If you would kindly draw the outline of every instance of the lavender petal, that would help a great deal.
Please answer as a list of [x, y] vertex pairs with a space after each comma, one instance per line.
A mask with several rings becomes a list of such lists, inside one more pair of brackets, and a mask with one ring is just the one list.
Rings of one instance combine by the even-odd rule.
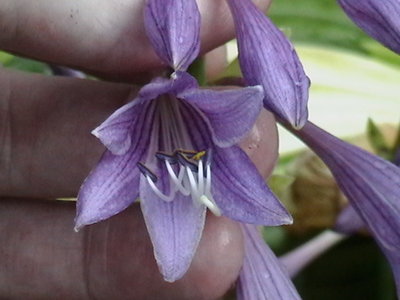
[[213, 145], [210, 132], [205, 119], [192, 105], [187, 102], [182, 102], [182, 116], [190, 131], [192, 144], [196, 150], [208, 150], [211, 160], [211, 193], [218, 206], [221, 210], [223, 215], [241, 222], [268, 225], [277, 225], [288, 224], [292, 222], [292, 218], [283, 206], [266, 185], [264, 180], [248, 157], [239, 147], [235, 146], [224, 148], [220, 148]]
[[131, 147], [132, 143], [132, 137], [131, 133], [136, 131], [136, 127], [141, 124], [140, 120], [140, 116], [143, 112], [144, 106], [140, 99], [136, 99], [118, 109], [99, 126], [92, 131], [92, 134], [98, 138], [102, 142], [105, 147], [115, 155], [121, 155], [126, 154]]
[[161, 95], [166, 94], [172, 94], [176, 95], [186, 90], [198, 88], [198, 84], [196, 79], [186, 72], [176, 71], [172, 79], [168, 79], [160, 77], [154, 79], [148, 84], [143, 87], [138, 93], [138, 97], [144, 99], [154, 99]]
[[305, 123], [308, 117], [307, 102], [308, 100], [309, 80], [305, 74], [303, 68], [295, 51], [292, 45], [280, 30], [253, 4], [251, 0], [229, 0], [228, 3], [234, 18], [239, 52], [239, 60], [242, 72], [246, 81], [249, 85], [262, 85], [265, 93], [264, 104], [265, 108], [273, 112], [296, 128], [301, 128]]
[[334, 232], [330, 230], [326, 230], [305, 243], [285, 254], [279, 257], [279, 261], [285, 266], [288, 274], [291, 278], [293, 278], [306, 267], [320, 256], [343, 240], [349, 236]]
[[141, 207], [146, 224], [154, 249], [154, 254], [160, 270], [166, 281], [172, 282], [182, 277], [186, 272], [190, 265], [200, 240], [204, 225], [206, 209], [204, 205], [195, 205], [190, 197], [177, 193], [173, 201], [167, 202], [160, 199], [154, 193], [149, 186], [145, 178], [141, 175], [140, 186]]
[[337, 218], [334, 226], [334, 230], [345, 234], [353, 234], [360, 230], [364, 227], [364, 223], [362, 219], [351, 205], [348, 205], [347, 207], [342, 210]]
[[290, 280], [286, 272], [270, 248], [266, 245], [256, 227], [251, 225], [242, 224], [242, 228], [245, 240], [245, 255], [242, 269], [239, 276], [239, 280], [237, 286], [237, 300], [286, 300], [290, 299], [292, 300], [301, 299], [293, 284]]
[[396, 151], [394, 159], [394, 164], [400, 167], [400, 146]]
[[198, 56], [200, 45], [200, 14], [195, 0], [149, 0], [145, 8], [145, 25], [148, 36], [156, 52], [161, 59], [175, 70], [185, 71], [193, 60]]
[[367, 0], [363, 1], [355, 0], [338, 0], [339, 3], [348, 16], [362, 29], [368, 34], [396, 53], [400, 54], [400, 0]]
[[77, 208], [77, 214], [75, 220], [75, 227], [77, 230], [82, 227], [108, 218], [120, 212], [126, 208], [136, 200], [139, 194], [139, 172], [135, 166], [140, 158], [139, 154], [131, 151], [129, 154], [118, 156], [106, 151], [95, 169], [94, 168], [82, 185], [78, 195]]
[[189, 102], [200, 110], [205, 116], [215, 144], [220, 147], [228, 147], [240, 141], [252, 127], [261, 110], [262, 106], [263, 92], [260, 86], [246, 88], [223, 90], [216, 90], [198, 89], [183, 93], [177, 96]]
[[220, 208], [223, 215], [235, 220], [246, 223], [270, 226], [274, 226], [292, 223], [292, 218], [285, 208], [267, 186], [264, 180], [246, 154], [238, 146], [233, 146], [228, 148], [215, 148], [213, 156], [214, 158], [214, 164], [212, 168], [213, 175], [212, 180], [212, 193], [217, 204]]
[[400, 278], [399, 274], [400, 262], [400, 168], [392, 163], [365, 151], [357, 147], [344, 142], [319, 128], [308, 121], [301, 131], [292, 131], [318, 154], [331, 170], [338, 184], [373, 235], [390, 262], [396, 278], [398, 292], [400, 296]]
[[187, 89], [193, 89], [197, 87], [197, 83], [195, 79], [185, 72], [178, 72], [175, 79], [156, 78], [146, 85], [138, 92], [138, 96], [132, 101], [118, 109], [99, 126], [91, 132], [107, 147], [107, 149], [116, 155], [122, 155], [127, 153], [130, 148], [135, 146], [140, 141], [139, 137], [142, 130], [141, 126], [145, 123], [146, 119], [150, 118], [149, 114], [151, 114], [154, 107], [150, 106], [148, 101], [154, 99], [164, 94], [175, 94]]

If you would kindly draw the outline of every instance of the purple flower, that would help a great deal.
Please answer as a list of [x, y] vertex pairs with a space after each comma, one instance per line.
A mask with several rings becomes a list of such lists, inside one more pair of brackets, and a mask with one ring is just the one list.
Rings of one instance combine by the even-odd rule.
[[[197, 54], [199, 24], [196, 20], [198, 13], [195, 1], [185, 0], [170, 1], [166, 11], [164, 1], [149, 1], [146, 10], [145, 19], [149, 35], [160, 58], [177, 70], [168, 78], [156, 78], [141, 89], [135, 99], [116, 111], [102, 124], [92, 132], [108, 148], [97, 166], [84, 182], [78, 196], [76, 228], [108, 218], [122, 211], [139, 197], [142, 210], [148, 231], [153, 244], [155, 257], [165, 280], [174, 281], [183, 276], [190, 264], [201, 237], [207, 208], [217, 215], [221, 214], [241, 222], [271, 225], [290, 224], [291, 218], [285, 209], [268, 188], [249, 158], [236, 144], [252, 127], [262, 107], [263, 90], [259, 86], [226, 90], [214, 90], [200, 89], [195, 79], [184, 71]], [[182, 37], [190, 47], [179, 47]], [[184, 20], [173, 18], [180, 15], [184, 16]]]
[[292, 278], [296, 276], [300, 272], [311, 263], [327, 251], [347, 237], [346, 235], [342, 234], [330, 230], [326, 230], [314, 237], [310, 240], [280, 257], [279, 256], [279, 261], [286, 267], [288, 275]]
[[400, 146], [397, 150], [396, 148], [394, 159], [394, 163], [398, 166], [400, 166]]
[[184, 71], [197, 56], [200, 48], [200, 14], [197, 7], [196, 1], [190, 0], [170, 0], [156, 1], [152, 0], [147, 2], [145, 9], [145, 24], [147, 34], [158, 56], [166, 63], [175, 70], [180, 70]]
[[348, 16], [362, 29], [368, 34], [396, 53], [400, 54], [400, 0], [367, 0], [363, 1], [357, 0], [338, 0], [339, 3]]
[[245, 255], [242, 268], [237, 285], [237, 300], [267, 300], [271, 299], [276, 300], [292, 300], [301, 299], [296, 290], [287, 273], [274, 254], [261, 237], [256, 226], [246, 224], [242, 224], [242, 229], [244, 234], [245, 244]]
[[364, 227], [364, 223], [362, 219], [353, 207], [349, 204], [347, 207], [342, 210], [337, 218], [334, 226], [334, 230], [345, 234], [352, 234], [360, 230]]
[[308, 121], [301, 131], [291, 130], [320, 156], [332, 172], [338, 184], [354, 208], [372, 233], [391, 264], [395, 278], [399, 296], [400, 294], [400, 174], [400, 168], [392, 163], [334, 137]]
[[292, 45], [281, 31], [253, 4], [251, 0], [228, 0], [235, 23], [239, 53], [239, 59], [242, 72], [246, 81], [250, 85], [262, 85], [265, 93], [264, 104], [265, 108], [273, 112], [282, 119], [289, 123], [296, 128], [301, 128], [307, 120], [308, 116], [307, 104], [308, 98], [308, 93], [310, 82], [306, 75], [295, 51]]

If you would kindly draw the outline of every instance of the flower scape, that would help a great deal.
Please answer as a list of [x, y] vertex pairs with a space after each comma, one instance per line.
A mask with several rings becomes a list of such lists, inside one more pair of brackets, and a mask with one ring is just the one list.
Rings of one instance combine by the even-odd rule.
[[[136, 201], [140, 201], [141, 208], [154, 250], [154, 255], [161, 273], [166, 281], [172, 282], [182, 277], [188, 269], [199, 244], [208, 210], [216, 216], [224, 216], [241, 223], [245, 244], [245, 257], [237, 284], [237, 299], [255, 300], [260, 299], [301, 299], [287, 271], [261, 237], [256, 225], [277, 226], [292, 223], [292, 217], [268, 187], [249, 158], [236, 144], [249, 132], [263, 107], [272, 112], [280, 123], [306, 143], [326, 163], [357, 215], [368, 228], [390, 263], [400, 295], [400, 168], [394, 164], [334, 137], [308, 120], [307, 100], [310, 83], [293, 46], [283, 33], [249, 0], [227, 0], [235, 23], [240, 65], [246, 86], [233, 89], [209, 89], [200, 87], [196, 79], [187, 72], [189, 66], [199, 56], [201, 17], [195, 0], [148, 0], [145, 7], [144, 20], [148, 37], [157, 55], [172, 70], [164, 77], [157, 77], [141, 89], [136, 98], [116, 111], [92, 132], [107, 148], [101, 159], [82, 185], [77, 201], [76, 229], [104, 220], [120, 212]], [[400, 12], [400, 0], [370, 0], [366, 1], [340, 0], [340, 4], [348, 15], [366, 32], [394, 51], [400, 53], [400, 18], [393, 11]]]

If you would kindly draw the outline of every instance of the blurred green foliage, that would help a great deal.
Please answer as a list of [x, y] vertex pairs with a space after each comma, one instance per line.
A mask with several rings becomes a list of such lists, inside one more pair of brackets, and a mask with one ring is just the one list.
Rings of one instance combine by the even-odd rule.
[[50, 70], [47, 64], [34, 60], [20, 57], [16, 56], [14, 56], [5, 52], [0, 51], [0, 64], [4, 66], [5, 67], [23, 71], [38, 73], [46, 74], [50, 74]]
[[367, 35], [353, 23], [342, 10], [335, 0], [308, 0], [304, 1], [296, 0], [274, 0], [267, 15], [284, 31], [293, 42], [298, 43], [316, 44], [331, 47], [346, 49], [367, 54], [388, 62], [400, 65], [400, 57], [387, 49]]

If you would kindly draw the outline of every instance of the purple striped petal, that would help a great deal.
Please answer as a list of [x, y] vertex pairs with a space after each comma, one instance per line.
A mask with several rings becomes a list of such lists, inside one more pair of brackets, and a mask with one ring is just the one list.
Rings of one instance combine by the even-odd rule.
[[[143, 123], [144, 111], [145, 106], [139, 99], [135, 99], [114, 112], [111, 116], [98, 127], [93, 130], [92, 134], [98, 138], [109, 151], [116, 155], [121, 155], [126, 154], [131, 147], [132, 143], [132, 135], [133, 129]], [[146, 105], [147, 109], [148, 105]]]
[[247, 223], [272, 226], [292, 223], [292, 218], [284, 207], [270, 190], [267, 186], [264, 180], [246, 154], [237, 146], [233, 146], [225, 148], [214, 147], [210, 149], [209, 148], [212, 143], [208, 127], [204, 117], [197, 112], [190, 104], [185, 104], [186, 109], [182, 110], [182, 115], [188, 128], [192, 128], [191, 133], [192, 142], [197, 150], [211, 150], [212, 159], [211, 170], [211, 193], [218, 206], [221, 210], [223, 215], [238, 221]]
[[395, 154], [394, 163], [395, 164], [400, 167], [400, 147], [399, 147], [396, 152]]
[[91, 132], [104, 144], [104, 146], [115, 155], [122, 155], [127, 153], [130, 148], [140, 141], [139, 136], [143, 125], [154, 107], [148, 105], [147, 101], [157, 98], [161, 95], [170, 93], [175, 94], [179, 93], [186, 89], [193, 89], [198, 86], [196, 80], [191, 76], [184, 72], [177, 72], [175, 79], [156, 78], [142, 88], [135, 99], [118, 109], [99, 126]]
[[255, 226], [244, 224], [241, 225], [244, 234], [245, 244], [245, 255], [242, 269], [240, 273], [237, 285], [237, 300], [292, 300], [301, 299], [293, 284], [290, 280], [286, 272], [272, 251], [265, 243], [260, 234]]
[[368, 34], [396, 53], [400, 54], [400, 0], [366, 0], [362, 1], [358, 0], [338, 0], [339, 3], [348, 16], [362, 29]]
[[77, 208], [77, 214], [75, 220], [75, 228], [77, 230], [86, 225], [92, 224], [108, 218], [120, 212], [126, 208], [136, 200], [139, 194], [139, 172], [136, 165], [140, 157], [140, 153], [131, 151], [129, 154], [118, 156], [106, 151], [95, 169], [94, 168], [82, 185], [78, 195]]
[[327, 251], [337, 244], [343, 240], [348, 236], [329, 230], [327, 230], [314, 237], [310, 240], [280, 257], [279, 256], [279, 260], [286, 268], [288, 274], [292, 279], [296, 276], [306, 267]]
[[[147, 148], [151, 137], [150, 133], [153, 125], [154, 113], [154, 105], [150, 102], [139, 105], [146, 107], [140, 113], [137, 119], [131, 127], [131, 131], [133, 141], [124, 155], [115, 155], [106, 150], [101, 159], [86, 179], [81, 187], [78, 195], [77, 208], [77, 215], [75, 221], [77, 229], [85, 225], [95, 223], [108, 218], [118, 213], [135, 201], [139, 193], [139, 171], [137, 164], [147, 152]], [[115, 124], [118, 124], [119, 119], [115, 118]], [[126, 104], [127, 112], [131, 106]], [[125, 113], [118, 115], [125, 117]]]
[[239, 59], [242, 72], [246, 81], [250, 85], [262, 85], [265, 93], [264, 104], [265, 108], [273, 112], [296, 128], [301, 128], [305, 123], [308, 117], [307, 103], [308, 99], [309, 80], [305, 74], [302, 66], [292, 45], [280, 30], [253, 4], [251, 0], [228, 0], [234, 18], [237, 35], [237, 39], [239, 51]]
[[148, 0], [145, 10], [145, 25], [148, 36], [156, 52], [161, 59], [175, 70], [185, 71], [191, 63], [198, 55], [200, 47], [200, 14], [195, 0]]
[[318, 154], [331, 170], [338, 184], [364, 222], [370, 230], [390, 262], [395, 275], [399, 294], [400, 295], [400, 275], [398, 270], [400, 266], [400, 168], [392, 163], [338, 139], [309, 122], [301, 130], [293, 132]]
[[212, 183], [212, 193], [217, 204], [220, 208], [223, 215], [240, 222], [260, 225], [273, 226], [292, 223], [292, 218], [285, 208], [267, 186], [264, 180], [246, 154], [238, 146], [233, 146], [228, 148], [215, 148], [213, 155], [214, 159]]
[[146, 224], [154, 249], [154, 254], [160, 270], [166, 281], [172, 282], [182, 277], [186, 272], [190, 265], [200, 240], [204, 225], [206, 209], [204, 205], [195, 205], [190, 197], [177, 193], [172, 202], [166, 202], [158, 198], [148, 184], [144, 176], [141, 176], [140, 187], [141, 207]]
[[218, 90], [196, 89], [183, 92], [177, 96], [187, 101], [204, 113], [215, 144], [220, 147], [227, 147], [237, 143], [244, 137], [254, 124], [261, 110], [262, 106], [263, 92], [260, 86], [251, 87], [225, 90]]
[[347, 234], [351, 234], [355, 233], [360, 230], [364, 227], [364, 223], [362, 219], [351, 205], [348, 205], [346, 208], [341, 211], [336, 221], [334, 226], [334, 230], [338, 231], [338, 232]]

